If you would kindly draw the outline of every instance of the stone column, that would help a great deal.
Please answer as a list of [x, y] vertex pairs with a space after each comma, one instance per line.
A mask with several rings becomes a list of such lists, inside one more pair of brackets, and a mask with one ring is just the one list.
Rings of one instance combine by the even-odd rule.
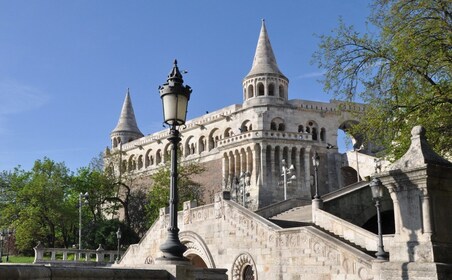
[[311, 146], [306, 146], [304, 153], [304, 163], [305, 183], [305, 187], [304, 191], [305, 195], [311, 198], [313, 194], [311, 193], [310, 166], [311, 159], [310, 154]]
[[271, 158], [269, 165], [270, 163], [270, 171], [271, 169], [270, 176], [267, 178], [271, 178], [270, 182], [269, 182], [272, 189], [274, 189], [275, 184], [275, 180], [274, 176], [276, 167], [275, 162], [275, 147], [272, 145], [270, 145], [270, 160]]
[[222, 162], [222, 169], [223, 183], [222, 190], [227, 189], [227, 187], [229, 183], [229, 164], [228, 159], [226, 153], [223, 157]]

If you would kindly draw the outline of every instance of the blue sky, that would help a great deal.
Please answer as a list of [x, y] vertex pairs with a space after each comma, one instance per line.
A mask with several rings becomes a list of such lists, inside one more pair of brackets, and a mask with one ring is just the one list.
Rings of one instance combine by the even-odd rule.
[[271, 0], [223, 1], [203, 0], [181, 1], [164, 1], [74, 0], [70, 1], [48, 0], [0, 0], [0, 170], [10, 170], [19, 165], [28, 171], [36, 160], [46, 156], [58, 162], [64, 161], [72, 171], [87, 164], [110, 144], [109, 134], [116, 125], [127, 88], [129, 87], [139, 127], [145, 135], [162, 129], [162, 110], [157, 87], [165, 81], [174, 59], [178, 59], [180, 69], [189, 70], [184, 76], [185, 82], [194, 89], [189, 105], [189, 118], [233, 104], [241, 103], [241, 81], [250, 70], [261, 24], [261, 18], [265, 18], [270, 38], [280, 69], [290, 79], [288, 98], [327, 101], [333, 97], [325, 93], [319, 81], [322, 71], [310, 63], [313, 52], [318, 48], [319, 40], [314, 34], [329, 34], [338, 24], [339, 17], [359, 30], [366, 31], [365, 22], [370, 10], [369, 1], [359, 0]]

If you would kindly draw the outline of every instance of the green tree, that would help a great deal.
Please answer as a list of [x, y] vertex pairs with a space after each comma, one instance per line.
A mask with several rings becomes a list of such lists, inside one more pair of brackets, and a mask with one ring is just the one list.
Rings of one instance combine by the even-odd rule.
[[75, 205], [71, 203], [70, 190], [70, 176], [69, 171], [63, 163], [57, 163], [45, 157], [44, 159], [35, 161], [34, 165], [31, 171], [27, 172], [18, 168], [11, 172], [4, 172], [3, 186], [6, 191], [6, 199], [0, 207], [2, 225], [6, 225], [15, 229], [16, 246], [19, 250], [28, 251], [40, 241], [44, 242], [44, 245], [49, 247], [62, 246], [68, 246], [71, 239], [71, 233], [75, 223], [76, 217], [74, 209]]
[[[170, 172], [170, 166], [167, 160], [167, 165], [163, 166], [155, 173], [151, 176], [152, 184], [149, 194], [149, 204], [147, 205], [149, 225], [152, 225], [159, 216], [159, 209], [168, 206], [169, 202]], [[177, 182], [179, 193], [179, 199], [178, 210], [182, 210], [183, 202], [191, 200], [197, 200], [199, 204], [203, 203], [202, 199], [203, 193], [202, 186], [193, 180], [193, 176], [201, 174], [205, 171], [204, 167], [197, 162], [178, 163], [178, 177]]]
[[375, 0], [368, 21], [376, 27], [376, 32], [361, 34], [341, 21], [338, 28], [329, 36], [321, 36], [320, 48], [313, 56], [319, 67], [327, 70], [323, 81], [325, 89], [334, 93], [336, 97], [349, 101], [360, 99], [369, 105], [361, 118], [361, 122], [352, 128], [352, 132], [362, 134], [366, 141], [375, 142], [385, 148], [385, 152], [393, 159], [400, 157], [406, 150], [409, 144], [410, 132], [412, 127], [419, 124], [426, 127], [429, 140], [435, 150], [444, 156], [452, 156], [452, 89], [451, 84], [452, 62], [452, 2], [448, 0]]

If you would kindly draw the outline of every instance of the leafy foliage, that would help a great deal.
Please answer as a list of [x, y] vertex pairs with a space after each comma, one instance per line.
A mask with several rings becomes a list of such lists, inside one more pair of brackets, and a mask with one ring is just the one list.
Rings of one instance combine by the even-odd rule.
[[[151, 177], [153, 183], [149, 195], [149, 204], [146, 206], [149, 214], [149, 225], [152, 225], [159, 216], [159, 209], [168, 206], [170, 194], [170, 166], [167, 164], [154, 173]], [[199, 183], [193, 181], [192, 176], [201, 174], [206, 170], [203, 166], [195, 162], [188, 162], [184, 164], [178, 164], [178, 178], [177, 183], [179, 194], [178, 210], [182, 210], [183, 202], [191, 200], [197, 200], [199, 204], [203, 204], [202, 197], [202, 189]]]
[[437, 152], [445, 156], [452, 156], [452, 88], [451, 84], [452, 62], [452, 3], [447, 0], [375, 0], [369, 20], [376, 28], [377, 34], [367, 33], [362, 35], [341, 21], [338, 28], [329, 36], [321, 36], [320, 50], [313, 56], [320, 68], [326, 69], [326, 74], [323, 81], [325, 89], [334, 93], [336, 97], [349, 101], [360, 99], [369, 104], [367, 109], [359, 124], [353, 127], [351, 131], [362, 133], [368, 142], [375, 142], [386, 148], [385, 152], [393, 159], [400, 157], [408, 147], [411, 127], [421, 124], [426, 128], [429, 141]]
[[[112, 202], [117, 195], [118, 189], [116, 182], [101, 170], [92, 166], [79, 169], [75, 175], [62, 163], [57, 163], [47, 158], [36, 160], [33, 168], [29, 171], [24, 171], [18, 167], [11, 171], [4, 171], [0, 173], [0, 228], [9, 228], [15, 230], [14, 236], [16, 249], [25, 254], [31, 254], [34, 246], [40, 241], [45, 247], [71, 247], [78, 244], [79, 210], [82, 214], [82, 242], [83, 248], [96, 248], [101, 242], [105, 248], [115, 248], [117, 240], [115, 234], [119, 225], [124, 233], [123, 244], [131, 244], [127, 242], [137, 242], [138, 236], [128, 224], [121, 223], [117, 220], [110, 220], [112, 216], [117, 215], [118, 207]], [[88, 193], [88, 199], [79, 206], [79, 193]]]

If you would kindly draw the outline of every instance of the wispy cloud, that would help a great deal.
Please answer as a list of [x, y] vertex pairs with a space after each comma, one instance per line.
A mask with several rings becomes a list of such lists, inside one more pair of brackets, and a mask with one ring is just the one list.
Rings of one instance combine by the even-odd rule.
[[295, 78], [299, 79], [304, 79], [315, 78], [323, 76], [326, 72], [324, 71], [320, 71], [322, 72], [314, 72], [303, 74], [300, 75]]
[[40, 107], [46, 103], [49, 98], [39, 90], [30, 86], [22, 84], [12, 80], [0, 80], [0, 115], [6, 115], [19, 113], [31, 110]]
[[32, 110], [40, 107], [44, 105], [48, 100], [48, 96], [36, 88], [18, 82], [13, 80], [8, 80], [4, 79], [0, 81], [0, 134], [4, 134], [7, 133], [7, 125], [10, 115], [18, 114]]

